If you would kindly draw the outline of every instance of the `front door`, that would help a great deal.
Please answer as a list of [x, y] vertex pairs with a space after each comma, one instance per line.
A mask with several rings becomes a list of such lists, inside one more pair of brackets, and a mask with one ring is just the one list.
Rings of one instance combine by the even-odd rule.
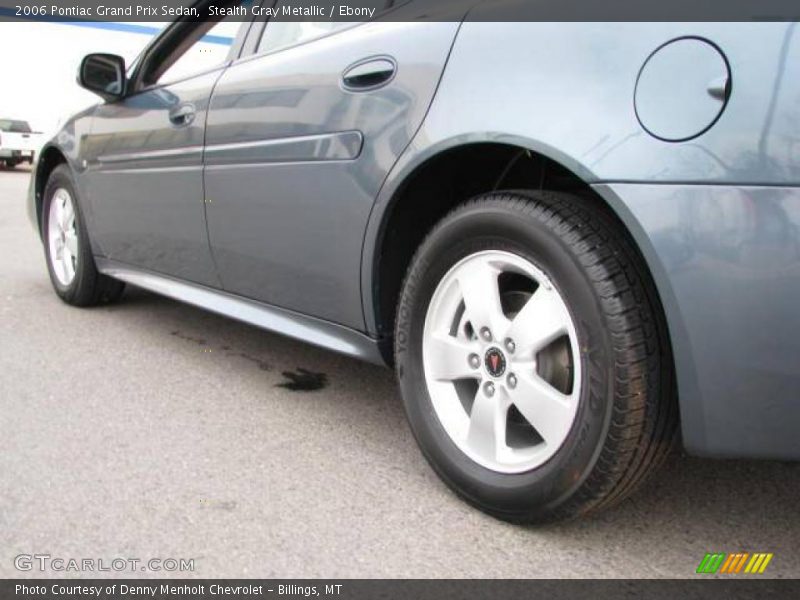
[[[98, 249], [109, 259], [205, 285], [219, 287], [209, 247], [205, 222], [202, 156], [207, 109], [212, 90], [226, 63], [237, 23], [222, 22], [176, 57], [168, 56], [169, 65], [150, 64], [149, 69], [158, 73], [157, 79], [119, 101], [100, 105], [95, 110], [90, 136], [83, 142], [86, 153], [86, 193], [92, 213], [93, 235]], [[182, 31], [181, 39], [192, 34]]]

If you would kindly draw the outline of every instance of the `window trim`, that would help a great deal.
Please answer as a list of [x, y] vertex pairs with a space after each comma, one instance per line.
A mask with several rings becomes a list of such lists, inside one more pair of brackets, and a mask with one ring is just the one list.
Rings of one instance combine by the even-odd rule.
[[[269, 51], [258, 52], [258, 48], [261, 44], [261, 40], [268, 29], [270, 18], [266, 17], [254, 20], [259, 26], [251, 28], [252, 37], [247, 40], [246, 48], [247, 54], [243, 53], [239, 58], [257, 58], [275, 55], [288, 50], [302, 46], [346, 32], [368, 23], [373, 23], [379, 21], [387, 15], [399, 9], [412, 1], [410, 0], [396, 0], [395, 4], [389, 8], [377, 13], [373, 18], [368, 20], [351, 22], [351, 26], [335, 30], [325, 34], [273, 50]], [[262, 3], [267, 6], [268, 2], [273, 8], [282, 0], [266, 0]]]
[[324, 34], [288, 45], [277, 48], [277, 49], [259, 52], [257, 50], [260, 45], [264, 35], [269, 30], [269, 21], [265, 21], [265, 25], [262, 31], [255, 49], [251, 56], [256, 57], [261, 57], [275, 55], [288, 50], [299, 47], [343, 33], [370, 22], [371, 21], [358, 22], [354, 22], [349, 26], [334, 30]]
[[[248, 58], [256, 54], [256, 52], [267, 23], [269, 19], [265, 18], [255, 18], [251, 20], [251, 25], [246, 38], [243, 42], [241, 50], [238, 59]], [[278, 0], [262, 0], [259, 6], [262, 7], [268, 6], [273, 7], [277, 4]]]
[[[194, 22], [188, 18], [180, 18], [168, 25], [143, 51], [134, 62], [138, 62], [128, 81], [128, 91], [121, 100], [138, 95], [145, 92], [167, 87], [226, 68], [241, 54], [245, 38], [249, 33], [253, 23], [253, 18], [251, 17], [242, 21], [226, 58], [222, 63], [211, 68], [201, 69], [196, 72], [168, 82], [161, 82], [145, 83], [144, 76], [160, 63], [150, 64], [154, 59], [153, 54], [166, 47], [167, 55], [158, 62], [166, 60], [171, 52], [170, 45], [177, 46], [187, 36], [205, 24], [213, 23], [209, 29], [223, 20]], [[213, 0], [206, 0], [196, 4], [200, 6], [210, 4]], [[201, 37], [193, 43], [200, 41]]]

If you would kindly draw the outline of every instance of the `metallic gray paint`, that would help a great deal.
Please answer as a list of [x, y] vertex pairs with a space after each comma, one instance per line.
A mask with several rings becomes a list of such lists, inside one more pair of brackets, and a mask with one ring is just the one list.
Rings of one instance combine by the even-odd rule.
[[363, 134], [359, 131], [343, 131], [304, 136], [298, 136], [222, 144], [207, 145], [205, 149], [205, 166], [210, 167], [229, 164], [236, 165], [272, 162], [293, 162], [345, 160], [353, 160], [359, 157], [363, 143]]
[[115, 154], [99, 155], [96, 159], [100, 164], [115, 163], [127, 163], [143, 161], [154, 160], [178, 158], [201, 158], [203, 151], [203, 146], [188, 146], [173, 149]]
[[[365, 327], [359, 282], [364, 231], [376, 196], [385, 177], [418, 129], [433, 97], [459, 23], [418, 23], [366, 23], [334, 35], [278, 52], [242, 59], [230, 66], [217, 84], [211, 99], [206, 136], [208, 146], [359, 130], [364, 140], [360, 155], [342, 163], [317, 162], [319, 149], [310, 144], [290, 162], [255, 164], [255, 151], [249, 156], [240, 153], [238, 161], [219, 169], [213, 152], [208, 155], [205, 179], [209, 236], [223, 286], [227, 291], [357, 328]], [[343, 88], [343, 76], [354, 63], [375, 56], [391, 55], [398, 66], [389, 85], [367, 92], [353, 92]]]
[[[202, 153], [208, 100], [214, 84], [224, 71], [220, 69], [165, 86], [146, 90], [116, 102], [99, 104], [92, 118], [91, 131], [83, 138], [81, 157], [89, 165], [81, 177], [85, 187], [84, 203], [92, 215], [92, 235], [108, 258], [211, 287], [220, 286], [209, 247], [204, 214], [204, 190]], [[174, 124], [170, 117], [183, 107], [192, 107], [195, 117], [185, 124]]]
[[628, 226], [649, 261], [669, 323], [677, 371], [684, 446], [691, 452], [721, 456], [752, 456], [776, 458], [800, 458], [800, 436], [796, 435], [800, 417], [800, 203], [800, 187], [610, 184], [595, 186], [602, 196], [626, 215]]
[[[798, 371], [800, 363], [800, 255], [797, 250], [800, 227], [800, 78], [793, 76], [800, 61], [800, 46], [795, 23], [492, 23], [466, 22], [459, 31], [457, 23], [369, 24], [274, 54], [239, 58], [224, 72], [209, 102], [211, 80], [182, 82], [169, 92], [203, 112], [210, 106], [205, 144], [237, 149], [222, 165], [224, 151], [206, 152], [206, 168], [192, 156], [120, 161], [112, 167], [99, 163], [97, 157], [203, 146], [199, 115], [192, 128], [175, 131], [166, 124], [166, 111], [177, 102], [145, 93], [137, 112], [105, 104], [74, 117], [45, 148], [59, 148], [74, 173], [96, 254], [136, 262], [136, 269], [154, 269], [173, 276], [152, 285], [163, 293], [191, 297], [180, 277], [257, 299], [258, 312], [276, 304], [310, 316], [303, 331], [260, 317], [260, 324], [309, 339], [321, 331], [338, 339], [357, 329], [376, 337], [374, 294], [382, 233], [404, 183], [422, 166], [450, 148], [478, 142], [500, 142], [537, 152], [563, 165], [595, 188], [631, 231], [647, 261], [665, 307], [676, 363], [685, 446], [694, 453], [724, 456], [800, 457]], [[639, 122], [633, 106], [637, 76], [648, 57], [666, 42], [683, 37], [703, 37], [719, 47], [728, 60], [734, 85], [725, 110], [710, 129], [689, 142], [667, 142], [650, 135]], [[353, 132], [363, 134], [361, 153], [330, 161], [330, 150], [301, 145], [280, 162], [240, 152], [263, 142]], [[389, 55], [397, 62], [397, 74], [388, 86], [369, 92], [349, 92], [341, 84], [341, 74], [360, 59]], [[202, 305], [220, 312], [236, 312], [231, 295], [204, 289]], [[647, 108], [662, 116], [673, 109], [667, 97], [650, 94]], [[354, 355], [373, 356], [357, 344], [322, 344]], [[34, 175], [28, 212], [37, 220], [36, 187]], [[693, 67], [675, 63], [673, 77]], [[214, 270], [209, 244], [220, 269]], [[670, 64], [659, 66], [668, 77]]]
[[[45, 175], [40, 169], [42, 161], [54, 154], [67, 163], [73, 173], [73, 179], [80, 197], [84, 196], [83, 180], [79, 175], [84, 171], [82, 156], [82, 143], [91, 128], [91, 117], [97, 107], [92, 106], [74, 115], [68, 119], [54, 137], [45, 143], [39, 152], [33, 166], [29, 185], [27, 201], [27, 212], [32, 225], [41, 237], [41, 195], [46, 184]], [[86, 208], [82, 206], [84, 219], [88, 222], [89, 227], [93, 229], [94, 223]], [[94, 253], [102, 253], [102, 250], [95, 240], [91, 241]]]
[[[131, 167], [127, 165], [150, 161], [169, 160], [174, 159], [191, 160], [204, 158], [203, 163], [205, 167], [223, 164], [242, 164], [268, 162], [291, 162], [329, 160], [353, 160], [359, 156], [363, 142], [363, 136], [358, 130], [306, 136], [297, 136], [246, 142], [200, 146], [186, 146], [172, 149], [101, 155], [95, 158], [101, 165], [123, 163], [115, 171], [125, 170], [138, 171], [145, 168], [152, 169], [160, 167]], [[186, 167], [172, 167], [169, 169], [178, 169]]]
[[726, 105], [732, 84], [729, 65], [722, 51], [706, 39], [695, 37], [682, 37], [664, 44], [649, 56], [638, 75], [635, 89], [634, 104], [637, 118], [644, 129], [653, 136], [666, 141], [686, 141], [699, 136], [712, 127], [720, 117]]
[[[383, 185], [368, 225], [363, 256], [362, 283], [367, 331], [376, 332], [374, 293], [382, 232], [402, 184], [430, 160], [449, 149], [470, 143], [499, 142], [530, 149], [558, 162], [590, 184], [608, 181], [677, 184], [700, 194], [706, 185], [730, 186], [730, 199], [714, 197], [733, 211], [740, 188], [762, 187], [758, 201], [777, 195], [790, 215], [796, 214], [796, 202], [785, 194], [800, 184], [800, 78], [792, 76], [800, 61], [800, 40], [794, 23], [466, 23], [462, 25], [439, 89], [421, 129]], [[620, 197], [606, 199], [640, 243], [668, 311], [670, 335], [675, 350], [684, 442], [694, 453], [725, 456], [800, 456], [800, 439], [787, 431], [800, 425], [800, 392], [789, 383], [797, 380], [800, 361], [795, 361], [794, 376], [785, 364], [771, 367], [776, 377], [758, 377], [760, 389], [745, 385], [747, 375], [734, 375], [727, 390], [721, 382], [732, 368], [740, 368], [742, 356], [759, 348], [750, 335], [733, 336], [742, 346], [739, 353], [710, 351], [728, 343], [726, 320], [715, 320], [716, 328], [703, 327], [702, 356], [698, 356], [697, 332], [688, 333], [727, 288], [715, 277], [697, 278], [691, 295], [684, 293], [678, 272], [661, 267], [658, 251], [645, 249], [659, 233], [658, 222], [639, 223], [629, 207], [659, 197], [659, 209], [669, 214], [678, 209], [659, 185], [620, 188]], [[687, 36], [707, 38], [721, 47], [730, 62], [734, 86], [726, 109], [713, 127], [696, 139], [683, 143], [664, 142], [648, 134], [638, 121], [632, 104], [639, 70], [653, 51], [668, 41]], [[783, 291], [781, 302], [771, 293], [756, 321], [764, 331], [780, 329], [785, 333], [773, 338], [768, 356], [796, 357], [800, 351], [800, 321], [791, 307], [800, 294], [800, 273], [749, 270], [741, 274], [753, 284]], [[718, 237], [730, 233], [718, 219], [704, 225]], [[726, 319], [750, 320], [750, 315], [723, 311]], [[758, 425], [739, 416], [759, 409]], [[795, 216], [786, 218], [787, 232], [798, 224]], [[761, 342], [760, 351], [764, 353], [770, 344]]]

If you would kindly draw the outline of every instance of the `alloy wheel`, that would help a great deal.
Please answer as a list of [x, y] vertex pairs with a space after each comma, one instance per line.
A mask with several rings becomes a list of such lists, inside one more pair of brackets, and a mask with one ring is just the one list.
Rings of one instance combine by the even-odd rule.
[[438, 285], [429, 304], [423, 332], [423, 365], [428, 392], [438, 419], [453, 443], [472, 460], [490, 470], [502, 473], [519, 473], [538, 468], [556, 453], [567, 437], [575, 420], [579, 402], [581, 374], [576, 328], [565, 301], [545, 273], [521, 256], [503, 251], [483, 251], [464, 258], [448, 271]]
[[49, 255], [52, 269], [59, 283], [68, 287], [74, 279], [77, 267], [78, 255], [78, 238], [74, 202], [70, 193], [64, 188], [58, 188], [54, 193], [50, 202], [48, 220], [48, 233]]

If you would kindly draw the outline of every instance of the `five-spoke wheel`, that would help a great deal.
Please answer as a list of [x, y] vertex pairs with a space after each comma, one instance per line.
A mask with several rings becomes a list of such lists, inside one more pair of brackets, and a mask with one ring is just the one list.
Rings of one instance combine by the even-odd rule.
[[667, 454], [675, 435], [676, 415], [669, 346], [654, 287], [624, 229], [592, 199], [565, 194], [523, 191], [486, 194], [457, 207], [434, 227], [411, 261], [397, 310], [395, 333], [395, 363], [407, 416], [425, 457], [446, 483], [470, 503], [502, 519], [530, 522], [570, 517], [605, 506], [628, 495]]
[[578, 407], [581, 367], [573, 358], [579, 355], [576, 330], [564, 300], [549, 278], [529, 261], [519, 256], [504, 251], [482, 251], [466, 257], [453, 266], [440, 282], [431, 300], [426, 320], [422, 349], [426, 382], [436, 414], [451, 439], [466, 455], [487, 468], [504, 473], [527, 471], [545, 462], [558, 450], [571, 428]]
[[123, 283], [105, 276], [97, 271], [82, 214], [71, 171], [65, 163], [54, 168], [47, 181], [43, 196], [41, 231], [44, 243], [49, 275], [56, 294], [66, 303], [78, 306], [87, 306], [116, 300], [122, 295], [124, 287]]

